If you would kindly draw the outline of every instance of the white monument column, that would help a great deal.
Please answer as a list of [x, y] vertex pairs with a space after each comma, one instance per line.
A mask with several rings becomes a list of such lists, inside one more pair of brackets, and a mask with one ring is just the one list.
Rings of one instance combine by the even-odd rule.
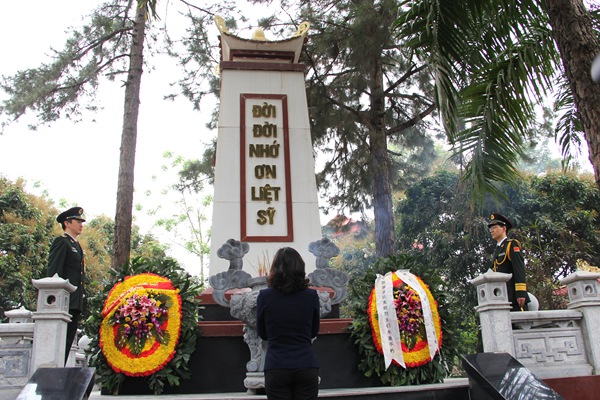
[[268, 268], [276, 251], [283, 246], [294, 247], [305, 259], [307, 275], [315, 269], [315, 257], [308, 250], [309, 243], [322, 239], [305, 85], [305, 65], [298, 62], [309, 25], [304, 22], [291, 38], [278, 41], [266, 41], [261, 31], [255, 32], [253, 39], [243, 39], [228, 32], [221, 18], [217, 17], [216, 22], [221, 34], [221, 59], [220, 68], [221, 84], [217, 146], [215, 170], [214, 198], [210, 260], [210, 276], [228, 270], [229, 262], [216, 256], [218, 250], [229, 238], [248, 243], [250, 249], [244, 258], [243, 270], [253, 276], [266, 273], [258, 267]]

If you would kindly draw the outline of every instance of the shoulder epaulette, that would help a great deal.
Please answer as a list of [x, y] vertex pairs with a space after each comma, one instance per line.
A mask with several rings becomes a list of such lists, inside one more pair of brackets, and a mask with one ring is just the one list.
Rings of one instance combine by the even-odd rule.
[[510, 247], [513, 242], [517, 243], [513, 247], [513, 249], [516, 249], [516, 251], [520, 251], [521, 244], [520, 243], [517, 239], [508, 239], [507, 242], [506, 254], [509, 260], [512, 261], [510, 255]]

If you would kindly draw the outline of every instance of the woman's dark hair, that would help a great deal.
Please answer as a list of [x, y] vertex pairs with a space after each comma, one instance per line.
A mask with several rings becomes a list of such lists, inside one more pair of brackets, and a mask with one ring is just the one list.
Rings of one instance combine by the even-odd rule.
[[307, 288], [309, 280], [305, 276], [305, 264], [299, 253], [294, 249], [290, 247], [285, 247], [278, 250], [274, 257], [267, 280], [268, 286], [289, 294], [302, 290]]

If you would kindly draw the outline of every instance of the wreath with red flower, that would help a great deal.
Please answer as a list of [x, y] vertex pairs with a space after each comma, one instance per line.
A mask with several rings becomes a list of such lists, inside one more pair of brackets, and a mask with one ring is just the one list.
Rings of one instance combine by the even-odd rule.
[[[360, 275], [356, 275], [352, 280], [348, 310], [354, 321], [350, 329], [352, 338], [357, 347], [359, 356], [357, 368], [367, 377], [377, 379], [380, 384], [393, 386], [416, 385], [440, 383], [448, 376], [455, 363], [460, 362], [460, 356], [457, 339], [451, 328], [458, 325], [453, 313], [450, 312], [450, 305], [447, 294], [451, 291], [439, 270], [428, 264], [427, 259], [420, 254], [410, 252], [378, 259], [367, 259]], [[427, 284], [427, 288], [436, 302], [430, 301], [430, 305], [436, 305], [438, 315], [443, 324], [437, 325], [442, 329], [444, 342], [430, 362], [416, 367], [404, 368], [393, 363], [386, 367], [386, 357], [381, 352], [381, 342], [371, 323], [373, 313], [368, 311], [370, 307], [374, 285], [378, 277], [400, 270], [407, 270]], [[410, 357], [406, 357], [403, 362], [415, 362]], [[419, 346], [417, 342], [411, 351], [415, 352]], [[389, 317], [393, 318], [395, 310], [391, 310]], [[441, 334], [438, 330], [436, 338], [441, 340]], [[386, 289], [393, 285], [385, 285]]]
[[198, 297], [202, 288], [197, 278], [190, 276], [175, 260], [168, 258], [150, 261], [140, 258], [135, 258], [117, 270], [111, 270], [111, 275], [102, 292], [90, 299], [88, 308], [90, 312], [85, 328], [92, 339], [88, 351], [90, 365], [96, 367], [96, 382], [102, 389], [103, 394], [119, 395], [122, 386], [132, 379], [147, 385], [152, 393], [161, 394], [165, 388], [178, 386], [182, 379], [190, 379], [189, 359], [195, 351], [198, 332]]
[[[407, 368], [418, 367], [428, 363], [432, 360], [427, 340], [421, 300], [416, 290], [401, 280], [394, 271], [392, 276], [394, 303], [400, 334], [402, 351], [405, 364]], [[372, 332], [372, 336], [375, 347], [379, 353], [383, 354], [376, 299], [376, 292], [374, 287], [370, 294], [367, 311]], [[441, 320], [437, 308], [437, 304], [428, 287], [419, 277], [415, 277], [428, 298], [439, 348], [442, 343], [442, 337]], [[400, 365], [397, 361], [393, 360], [393, 364]]]
[[102, 322], [100, 328], [100, 346], [109, 364], [116, 373], [121, 372], [128, 376], [148, 376], [162, 369], [174, 356], [181, 329], [181, 298], [169, 279], [150, 273], [145, 273], [127, 277], [121, 282], [114, 285], [105, 301], [102, 311]]

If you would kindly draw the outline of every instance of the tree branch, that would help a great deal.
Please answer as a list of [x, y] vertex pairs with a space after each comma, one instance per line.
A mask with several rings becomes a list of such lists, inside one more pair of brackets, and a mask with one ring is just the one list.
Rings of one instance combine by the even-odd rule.
[[423, 120], [424, 118], [433, 113], [436, 108], [436, 104], [431, 104], [427, 109], [410, 119], [392, 128], [387, 131], [386, 135], [389, 136], [396, 134], [402, 131], [415, 125]]

